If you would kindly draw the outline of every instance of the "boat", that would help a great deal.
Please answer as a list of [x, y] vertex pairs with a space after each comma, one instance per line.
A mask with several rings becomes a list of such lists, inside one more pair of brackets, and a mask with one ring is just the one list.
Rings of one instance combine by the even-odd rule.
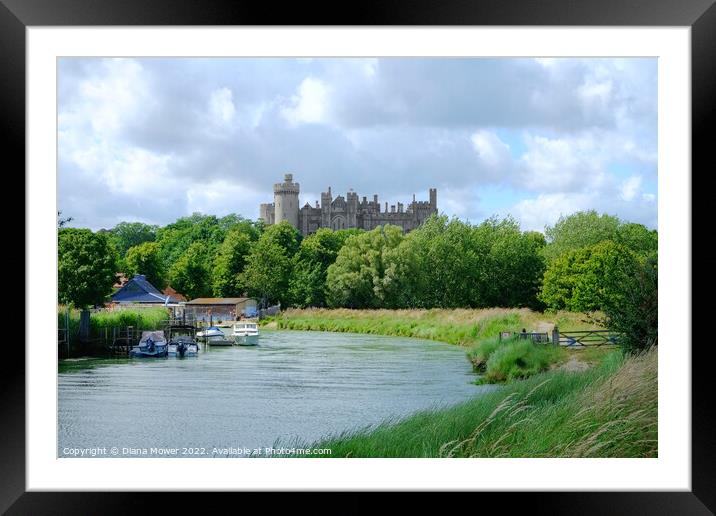
[[210, 346], [230, 346], [233, 344], [232, 340], [228, 339], [223, 331], [219, 328], [215, 326], [211, 326], [196, 334], [197, 338], [201, 338]]
[[163, 331], [143, 331], [138, 345], [132, 348], [129, 353], [130, 357], [145, 358], [162, 358], [167, 356], [168, 349], [168, 345]]
[[259, 336], [258, 323], [254, 321], [239, 321], [234, 324], [233, 331], [234, 340], [237, 345], [249, 346], [258, 344]]
[[168, 356], [188, 357], [197, 356], [200, 348], [195, 338], [195, 328], [193, 325], [179, 324], [169, 325], [168, 332], [169, 336], [168, 351]]

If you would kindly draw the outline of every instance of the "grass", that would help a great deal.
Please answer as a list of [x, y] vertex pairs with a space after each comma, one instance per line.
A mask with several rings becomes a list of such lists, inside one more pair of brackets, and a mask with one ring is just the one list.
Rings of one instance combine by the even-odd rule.
[[[103, 335], [106, 328], [110, 333], [113, 327], [120, 327], [133, 326], [137, 331], [161, 329], [169, 317], [168, 309], [162, 307], [140, 308], [135, 309], [127, 308], [105, 311], [91, 312], [90, 317], [90, 340]], [[69, 325], [70, 347], [78, 345], [79, 332], [80, 311], [76, 309], [70, 309]], [[63, 329], [65, 325], [65, 306], [58, 306], [58, 328]]]
[[558, 370], [537, 374], [526, 380], [509, 384], [454, 407], [422, 412], [402, 420], [386, 422], [374, 428], [349, 432], [314, 443], [307, 447], [332, 449], [331, 457], [656, 457], [658, 452], [657, 438], [657, 352], [655, 347], [646, 353], [626, 358], [619, 352], [609, 353], [599, 366], [580, 373]]
[[485, 366], [485, 375], [480, 379], [480, 383], [500, 383], [523, 379], [547, 370], [554, 364], [558, 363], [564, 359], [566, 351], [559, 347], [548, 344], [534, 344], [531, 340], [521, 339], [512, 339], [505, 341], [488, 356]]
[[288, 309], [270, 322], [271, 326], [281, 329], [362, 333], [421, 338], [439, 341], [462, 346], [471, 346], [498, 335], [502, 331], [510, 331], [519, 332], [522, 328], [543, 332], [550, 331], [555, 323], [563, 329], [590, 329], [598, 327], [579, 314], [568, 312], [559, 312], [552, 314], [536, 312], [525, 308], [521, 309], [492, 308], [486, 309], [372, 310], [325, 309]]

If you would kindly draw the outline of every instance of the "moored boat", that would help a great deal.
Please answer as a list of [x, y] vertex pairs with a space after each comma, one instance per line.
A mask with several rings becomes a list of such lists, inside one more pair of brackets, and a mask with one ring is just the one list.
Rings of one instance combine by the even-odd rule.
[[168, 330], [169, 334], [168, 353], [169, 356], [187, 357], [197, 356], [200, 348], [195, 339], [195, 327], [191, 325], [171, 325]]
[[258, 324], [253, 321], [239, 321], [234, 324], [233, 331], [234, 340], [237, 345], [249, 346], [258, 344], [259, 336]]
[[221, 329], [215, 326], [211, 326], [202, 331], [197, 333], [196, 336], [204, 340], [208, 346], [231, 346], [233, 341], [229, 339]]
[[143, 358], [162, 358], [167, 356], [168, 350], [168, 345], [163, 331], [143, 331], [142, 336], [138, 345], [132, 348], [129, 353], [130, 357]]

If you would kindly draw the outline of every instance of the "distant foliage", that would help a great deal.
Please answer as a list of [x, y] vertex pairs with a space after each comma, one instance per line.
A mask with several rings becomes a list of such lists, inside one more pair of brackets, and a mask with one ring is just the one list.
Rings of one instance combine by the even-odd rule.
[[621, 244], [640, 255], [645, 255], [657, 251], [658, 245], [658, 235], [655, 230], [651, 230], [640, 224], [623, 222], [617, 217], [605, 214], [598, 214], [595, 210], [578, 212], [560, 219], [553, 227], [546, 227], [545, 232], [548, 243], [544, 250], [544, 254], [548, 261], [552, 261], [570, 251], [594, 245], [607, 240]]
[[200, 242], [195, 242], [188, 248], [174, 264], [169, 271], [169, 277], [172, 287], [178, 292], [182, 293], [190, 299], [201, 297], [207, 297], [211, 295], [210, 272], [207, 266], [210, 261], [209, 257], [210, 251]]
[[335, 307], [368, 308], [390, 307], [395, 305], [395, 301], [400, 284], [396, 280], [396, 272], [389, 270], [394, 261], [393, 254], [403, 239], [402, 229], [394, 225], [379, 226], [371, 231], [349, 237], [339, 252], [335, 262], [327, 270], [327, 281], [328, 305]]
[[124, 261], [125, 267], [125, 272], [129, 277], [138, 274], [145, 275], [148, 281], [160, 290], [166, 287], [166, 273], [163, 262], [160, 255], [161, 250], [159, 244], [152, 242], [146, 242], [128, 249]]
[[321, 228], [315, 233], [303, 239], [297, 252], [294, 256], [292, 262], [292, 273], [289, 280], [289, 295], [292, 305], [300, 307], [314, 306], [319, 307], [326, 306], [326, 283], [328, 267], [334, 263], [340, 250], [350, 236], [362, 233], [361, 229], [351, 229], [334, 231], [326, 228]]
[[[328, 279], [329, 303], [333, 306], [403, 308], [434, 308], [505, 306], [503, 307], [538, 306], [536, 296], [544, 269], [544, 259], [540, 253], [546, 242], [540, 234], [521, 232], [517, 223], [511, 219], [490, 219], [477, 226], [443, 216], [432, 216], [419, 228], [405, 235], [397, 232], [395, 226], [388, 226], [347, 241], [336, 262], [329, 270]], [[391, 239], [378, 237], [391, 230]]]
[[[180, 293], [192, 298], [209, 296], [232, 297], [248, 294], [266, 305], [281, 303], [283, 307], [408, 308], [449, 308], [520, 307], [577, 311], [610, 310], [612, 325], [632, 329], [638, 339], [652, 339], [650, 330], [632, 325], [650, 318], [620, 311], [621, 300], [652, 310], [651, 271], [643, 269], [647, 259], [657, 262], [658, 234], [642, 225], [624, 222], [613, 216], [587, 211], [563, 217], [544, 234], [533, 231], [523, 232], [515, 219], [493, 217], [476, 224], [433, 214], [419, 228], [404, 234], [398, 226], [387, 225], [368, 231], [353, 229], [336, 231], [323, 228], [305, 238], [286, 221], [266, 227], [262, 220], [252, 221], [235, 214], [219, 217], [196, 213], [163, 227], [124, 222], [95, 234], [107, 245], [103, 255], [114, 265], [114, 273], [143, 274], [160, 289], [168, 283]], [[640, 292], [641, 298], [634, 298], [633, 292]]]
[[293, 257], [298, 250], [301, 239], [300, 233], [287, 222], [284, 221], [278, 224], [270, 226], [265, 230], [259, 239], [252, 247], [246, 259], [245, 267], [238, 280], [246, 289], [250, 296], [256, 297], [264, 304], [280, 303], [284, 306], [289, 305], [289, 281], [292, 270], [291, 266]]
[[548, 308], [555, 310], [564, 309], [571, 311], [584, 312], [602, 310], [608, 306], [620, 303], [624, 297], [623, 287], [640, 268], [638, 255], [625, 246], [611, 241], [605, 241], [598, 244], [566, 252], [551, 263], [544, 274], [543, 284], [539, 296]]
[[116, 278], [116, 266], [117, 258], [115, 250], [105, 235], [93, 233], [90, 229], [61, 228], [58, 233], [58, 297], [60, 303], [67, 304], [80, 308], [103, 304], [110, 293]]
[[218, 297], [236, 297], [242, 295], [243, 287], [239, 279], [239, 275], [244, 269], [247, 257], [251, 249], [251, 236], [241, 228], [236, 228], [229, 232], [221, 245], [215, 258], [212, 273], [212, 278], [213, 294]]
[[158, 226], [145, 224], [138, 222], [122, 222], [107, 232], [110, 240], [115, 246], [121, 258], [124, 257], [129, 249], [144, 243], [155, 241], [157, 233]]

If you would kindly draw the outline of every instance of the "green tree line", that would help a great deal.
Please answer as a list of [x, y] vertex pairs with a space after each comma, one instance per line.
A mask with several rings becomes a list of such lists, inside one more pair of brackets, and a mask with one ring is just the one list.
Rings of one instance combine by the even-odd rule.
[[[287, 222], [269, 226], [233, 214], [221, 218], [196, 213], [163, 227], [124, 222], [106, 231], [59, 227], [59, 301], [79, 306], [104, 303], [117, 273], [142, 274], [159, 289], [169, 285], [189, 298], [252, 296], [267, 304], [304, 307], [392, 308], [527, 307], [539, 310], [602, 311], [610, 325], [618, 325], [640, 335], [639, 340], [655, 340], [658, 232], [610, 215], [587, 211], [560, 218], [554, 226], [545, 227], [545, 232], [523, 231], [513, 218], [489, 218], [478, 225], [434, 214], [419, 228], [405, 235], [398, 226], [384, 225], [370, 231], [321, 229], [305, 238]], [[638, 305], [639, 316], [624, 316], [622, 308], [629, 303]], [[641, 320], [643, 328], [633, 328]]]

